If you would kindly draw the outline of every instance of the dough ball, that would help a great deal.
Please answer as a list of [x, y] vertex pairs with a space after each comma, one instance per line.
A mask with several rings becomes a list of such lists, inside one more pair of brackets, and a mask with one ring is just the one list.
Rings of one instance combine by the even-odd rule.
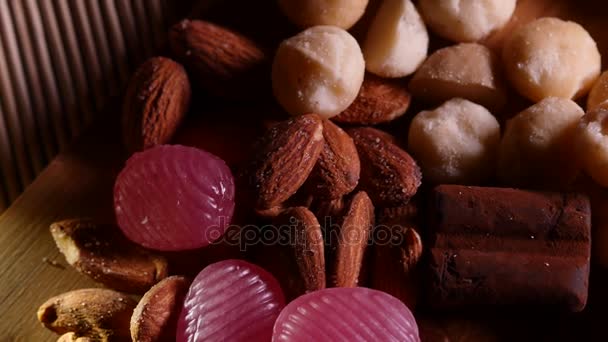
[[428, 33], [423, 21], [411, 0], [384, 0], [371, 22], [363, 47], [367, 71], [382, 77], [393, 78], [403, 77], [413, 73], [421, 64], [427, 56], [429, 40]]
[[485, 46], [474, 43], [463, 43], [440, 49], [431, 54], [417, 71], [409, 84], [410, 90], [414, 96], [431, 102], [440, 103], [456, 97], [464, 98], [482, 105], [487, 108], [496, 109], [502, 108], [506, 101], [506, 95], [500, 71], [500, 64], [498, 58]]
[[457, 1], [441, 0], [420, 0], [419, 3], [420, 10], [427, 24], [436, 34], [450, 40], [458, 42], [470, 42], [479, 40], [487, 36], [492, 32], [502, 27], [509, 21], [516, 7], [516, 0], [461, 0]]
[[540, 188], [560, 188], [574, 179], [579, 169], [578, 163], [573, 162], [574, 144], [573, 138], [577, 124], [584, 112], [576, 103], [568, 99], [551, 97], [544, 99], [521, 112], [507, 122], [500, 147], [498, 169], [499, 179], [510, 186]]
[[283, 12], [293, 23], [302, 28], [306, 28], [319, 25], [333, 25], [344, 29], [348, 29], [354, 25], [361, 17], [364, 13], [369, 0], [279, 0], [278, 2], [280, 7]]
[[593, 110], [601, 106], [608, 108], [608, 71], [601, 74], [600, 76], [595, 82], [592, 87], [587, 100], [587, 111]]
[[596, 182], [604, 187], [608, 187], [608, 109], [600, 107], [589, 112], [583, 116], [578, 125], [576, 134], [579, 148], [577, 154], [580, 158], [584, 169], [593, 179]]
[[345, 30], [332, 26], [315, 26], [304, 31], [295, 36], [288, 39], [281, 43], [275, 56], [272, 68], [272, 83], [275, 96], [284, 109], [292, 115], [300, 115], [310, 113], [316, 113], [325, 118], [330, 118], [338, 114], [348, 107], [356, 98], [364, 78], [365, 64], [362, 53], [356, 40]]
[[433, 183], [479, 184], [488, 179], [494, 173], [495, 158], [500, 138], [500, 129], [499, 124], [493, 115], [484, 107], [464, 99], [457, 98], [448, 101], [434, 110], [420, 112], [414, 118], [409, 129], [408, 144], [409, 150], [423, 169], [423, 178]]
[[599, 75], [601, 66], [601, 57], [595, 41], [583, 27], [576, 23], [555, 18], [541, 18], [519, 28], [506, 41], [503, 47], [503, 59], [505, 63], [505, 70], [511, 82], [520, 94], [536, 102], [551, 96], [571, 99], [575, 99], [585, 94]]

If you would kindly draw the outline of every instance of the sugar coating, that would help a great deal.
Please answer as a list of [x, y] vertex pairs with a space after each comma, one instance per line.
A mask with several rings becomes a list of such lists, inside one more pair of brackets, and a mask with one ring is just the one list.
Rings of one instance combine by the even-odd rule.
[[273, 91], [278, 101], [290, 114], [295, 116], [310, 113], [315, 113], [325, 118], [330, 118], [338, 114], [348, 107], [357, 96], [363, 80], [365, 69], [365, 63], [357, 41], [346, 31], [337, 27], [329, 26], [314, 26], [286, 40], [280, 44], [274, 59], [272, 70]]
[[509, 21], [516, 7], [516, 0], [420, 0], [419, 5], [421, 13], [429, 27], [437, 34], [447, 39], [458, 42], [470, 42], [477, 41], [487, 36], [492, 32], [502, 27]]
[[587, 100], [587, 111], [593, 110], [601, 106], [608, 108], [608, 71], [601, 74], [600, 76], [595, 82], [592, 87]]
[[578, 98], [586, 93], [600, 74], [601, 64], [601, 57], [595, 41], [583, 27], [576, 23], [555, 18], [541, 18], [525, 25], [516, 30], [507, 40], [503, 48], [503, 58], [507, 75], [514, 86], [520, 94], [536, 102], [546, 97]]
[[431, 54], [416, 72], [409, 85], [410, 89], [415, 96], [430, 101], [440, 103], [455, 97], [464, 98], [490, 108], [499, 109], [505, 104], [506, 98], [505, 87], [501, 76], [498, 58], [485, 46], [474, 43], [463, 43], [440, 49]]
[[583, 109], [570, 99], [551, 97], [544, 99], [521, 112], [508, 121], [501, 142], [499, 154], [498, 173], [499, 179], [508, 185], [513, 186], [558, 189], [572, 180], [576, 175], [579, 168], [573, 157], [573, 136], [577, 123], [584, 114]]
[[585, 114], [579, 123], [576, 132], [578, 151], [577, 155], [580, 156], [584, 169], [593, 179], [597, 183], [608, 188], [608, 109], [600, 107]]
[[302, 28], [306, 28], [319, 25], [333, 25], [344, 29], [348, 29], [354, 25], [362, 16], [368, 4], [368, 0], [278, 0], [278, 4], [283, 12], [293, 23]]
[[367, 70], [379, 76], [394, 78], [407, 76], [415, 71], [422, 63], [427, 55], [429, 39], [425, 25], [411, 0], [384, 0], [372, 21], [363, 46], [363, 52], [365, 57]]
[[414, 118], [409, 129], [408, 148], [422, 168], [423, 172], [423, 178], [433, 183], [444, 183], [477, 184], [487, 180], [494, 172], [495, 157], [500, 139], [500, 129], [499, 124], [493, 115], [484, 107], [459, 97], [446, 102], [434, 110], [420, 112]]

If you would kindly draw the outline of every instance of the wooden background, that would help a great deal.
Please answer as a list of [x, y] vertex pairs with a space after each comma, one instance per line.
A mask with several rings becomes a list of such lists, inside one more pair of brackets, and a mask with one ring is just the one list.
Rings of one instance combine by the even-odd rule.
[[[112, 119], [112, 114], [117, 112], [117, 106], [106, 107], [107, 118], [99, 122], [69, 149], [58, 156], [0, 218], [0, 323], [0, 341], [54, 341], [58, 337], [46, 330], [37, 322], [35, 314], [38, 306], [51, 296], [73, 289], [98, 285], [72, 270], [58, 252], [48, 231], [49, 224], [60, 219], [79, 216], [89, 216], [107, 220], [113, 219], [111, 194], [114, 178], [124, 161], [124, 157], [117, 132], [117, 121]], [[502, 38], [515, 26], [539, 16], [558, 16], [578, 21], [588, 29], [597, 41], [604, 58], [608, 57], [608, 6], [601, 1], [576, 1], [520, 0], [513, 20], [506, 29], [490, 38], [487, 43], [491, 46], [498, 47]], [[516, 323], [529, 328], [524, 335], [518, 335], [517, 325], [509, 327], [503, 331], [515, 334], [517, 340], [558, 340], [555, 331], [563, 338], [577, 336], [579, 340], [589, 340], [591, 332], [605, 332], [601, 320], [596, 321], [595, 317], [602, 317], [604, 301], [600, 301], [598, 294], [590, 305], [596, 312], [592, 318], [588, 313], [573, 318], [569, 316], [563, 317], [558, 321], [535, 316], [528, 317], [526, 323], [521, 320]], [[215, 130], [212, 125], [199, 120], [196, 125], [190, 125], [190, 131], [179, 139], [187, 140], [197, 135], [197, 127], [204, 127], [207, 132]], [[222, 138], [214, 143], [216, 148], [221, 142], [246, 144], [248, 137], [244, 135], [240, 137]], [[591, 285], [602, 294], [604, 288], [601, 279]], [[595, 278], [604, 271], [593, 269]], [[544, 325], [536, 325], [535, 320], [542, 321]], [[505, 320], [507, 326], [512, 321]]]

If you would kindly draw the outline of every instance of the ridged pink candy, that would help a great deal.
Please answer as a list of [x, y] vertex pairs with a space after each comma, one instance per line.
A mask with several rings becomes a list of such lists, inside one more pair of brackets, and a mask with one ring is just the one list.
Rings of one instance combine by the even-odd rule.
[[285, 341], [343, 341], [347, 342], [364, 341], [383, 341], [415, 342], [420, 341], [417, 324], [411, 311], [398, 299], [386, 293], [379, 291], [361, 287], [357, 288], [332, 288], [321, 290], [304, 295], [291, 302], [281, 313], [275, 324], [272, 342]]
[[162, 145], [134, 154], [127, 162], [125, 167], [119, 174], [114, 187], [114, 205], [118, 224], [126, 236], [133, 241], [148, 248], [165, 251], [177, 251], [203, 247], [222, 236], [230, 223], [234, 209], [234, 180], [230, 170], [223, 160], [203, 150], [179, 145]]
[[275, 321], [285, 304], [284, 296], [277, 280], [269, 273], [260, 267], [241, 260], [226, 260], [208, 266], [200, 272], [193, 282], [186, 297], [178, 323], [177, 342], [213, 341], [258, 342], [267, 342], [271, 340], [273, 326]]

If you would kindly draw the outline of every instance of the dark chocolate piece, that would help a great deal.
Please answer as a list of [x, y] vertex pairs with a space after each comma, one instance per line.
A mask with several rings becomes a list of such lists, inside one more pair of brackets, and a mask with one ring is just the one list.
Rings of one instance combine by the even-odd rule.
[[490, 188], [449, 185], [439, 185], [433, 191], [429, 213], [430, 281], [427, 300], [431, 307], [441, 309], [470, 308], [492, 306], [516, 306], [523, 305], [561, 309], [576, 312], [584, 308], [587, 300], [590, 257], [590, 207], [588, 199], [585, 195], [536, 192], [502, 188]]

